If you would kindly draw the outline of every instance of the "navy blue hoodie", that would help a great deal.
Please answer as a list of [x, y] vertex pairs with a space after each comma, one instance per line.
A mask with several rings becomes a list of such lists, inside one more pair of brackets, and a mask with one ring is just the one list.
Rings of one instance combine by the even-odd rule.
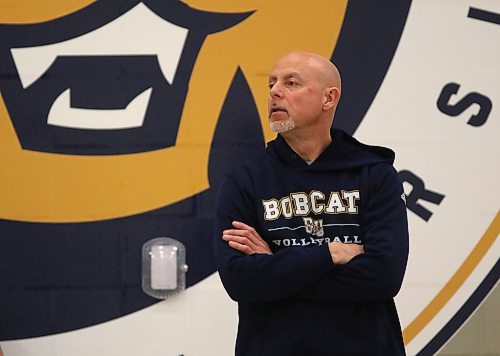
[[[408, 231], [403, 189], [398, 174], [393, 167], [394, 153], [387, 148], [364, 145], [342, 131], [332, 129], [332, 142], [320, 156], [310, 165], [303, 161], [288, 145], [280, 135], [256, 158], [243, 164], [226, 177], [220, 188], [217, 200], [214, 244], [216, 265], [225, 288], [230, 297], [238, 302], [239, 320], [236, 355], [266, 356], [293, 355], [405, 355], [399, 320], [393, 298], [399, 291], [406, 267], [408, 252]], [[231, 224], [234, 220], [243, 222], [255, 228], [273, 251], [273, 255], [261, 254], [245, 255], [231, 248], [221, 238], [223, 230], [234, 228]], [[327, 244], [332, 241], [363, 244], [364, 252], [343, 265], [334, 265]]]

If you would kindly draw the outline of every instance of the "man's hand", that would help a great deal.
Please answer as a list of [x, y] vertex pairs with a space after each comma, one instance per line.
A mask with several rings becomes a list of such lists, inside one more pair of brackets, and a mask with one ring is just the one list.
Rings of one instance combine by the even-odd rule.
[[257, 253], [273, 255], [270, 248], [268, 244], [263, 240], [254, 228], [241, 222], [235, 221], [232, 224], [235, 229], [225, 230], [223, 233], [222, 239], [229, 242], [229, 246], [247, 255]]
[[338, 242], [330, 242], [328, 245], [331, 256], [334, 264], [341, 265], [345, 264], [351, 260], [354, 257], [364, 252], [363, 246], [358, 244], [346, 244]]

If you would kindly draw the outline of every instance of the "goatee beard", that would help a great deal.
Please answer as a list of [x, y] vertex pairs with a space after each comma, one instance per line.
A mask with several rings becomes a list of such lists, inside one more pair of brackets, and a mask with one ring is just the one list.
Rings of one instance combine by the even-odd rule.
[[276, 121], [270, 122], [270, 126], [271, 130], [277, 133], [282, 133], [290, 131], [294, 129], [295, 125], [294, 121], [290, 118], [289, 118], [285, 121]]

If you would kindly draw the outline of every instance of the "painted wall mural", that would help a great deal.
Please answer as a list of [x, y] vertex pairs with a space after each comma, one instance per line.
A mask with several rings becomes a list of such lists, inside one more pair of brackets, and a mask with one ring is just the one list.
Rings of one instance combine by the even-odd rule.
[[[464, 322], [498, 281], [500, 172], [498, 168], [500, 53], [500, 4], [492, 0], [355, 2], [351, 1], [273, 1], [187, 0], [55, 1], [48, 2], [2, 0], [0, 8], [0, 342], [9, 355], [73, 355], [138, 353], [144, 355], [232, 355], [237, 319], [235, 304], [225, 295], [212, 262], [213, 205], [219, 182], [231, 168], [263, 149], [274, 136], [267, 124], [267, 75], [276, 58], [293, 49], [311, 50], [333, 59], [343, 76], [343, 95], [334, 124], [366, 143], [388, 146], [396, 151], [396, 166], [404, 183], [410, 226], [410, 259], [402, 290], [396, 298], [408, 354], [434, 354]], [[141, 247], [147, 240], [164, 236], [177, 239], [187, 247], [187, 290], [160, 303], [141, 290]]]

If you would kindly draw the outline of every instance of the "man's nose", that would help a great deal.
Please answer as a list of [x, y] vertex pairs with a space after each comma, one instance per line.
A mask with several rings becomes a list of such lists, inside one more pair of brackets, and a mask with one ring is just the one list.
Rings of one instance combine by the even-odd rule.
[[274, 98], [277, 97], [281, 97], [282, 95], [282, 91], [279, 83], [275, 83], [270, 89], [270, 96]]

